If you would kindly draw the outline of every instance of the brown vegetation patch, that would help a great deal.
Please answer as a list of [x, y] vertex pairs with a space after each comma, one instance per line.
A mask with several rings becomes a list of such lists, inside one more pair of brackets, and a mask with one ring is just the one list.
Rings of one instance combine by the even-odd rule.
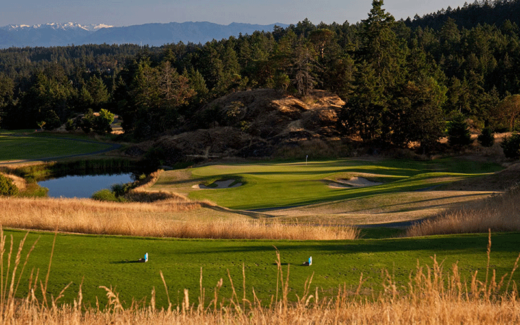
[[409, 228], [406, 233], [406, 236], [424, 236], [438, 234], [471, 233], [479, 233], [486, 232], [489, 228], [493, 231], [520, 231], [520, 187], [515, 186], [502, 195], [494, 196], [482, 201], [479, 201], [465, 207], [455, 209], [444, 213], [438, 216], [424, 221]]
[[[328, 240], [351, 239], [357, 238], [359, 231], [354, 228], [312, 225], [289, 225], [277, 222], [268, 222], [264, 220], [247, 220], [241, 214], [242, 220], [234, 220], [228, 217], [233, 214], [228, 212], [226, 220], [219, 220], [203, 221], [192, 218], [185, 222], [176, 220], [175, 214], [193, 211], [202, 211], [203, 206], [207, 209], [215, 209], [208, 213], [224, 215], [219, 209], [208, 203], [186, 201], [181, 196], [177, 198], [164, 200], [153, 203], [120, 203], [102, 202], [85, 199], [46, 199], [24, 198], [0, 198], [0, 222], [4, 227], [43, 230], [53, 230], [57, 229], [62, 232], [117, 235], [187, 238], [236, 239], [279, 239], [302, 240]], [[171, 193], [143, 192], [137, 192], [132, 195], [147, 195], [151, 197], [165, 195], [171, 195]], [[142, 197], [138, 199], [145, 201]]]
[[477, 202], [490, 196], [493, 192], [461, 191], [424, 191], [422, 192], [404, 192], [378, 195], [325, 203], [321, 203], [302, 207], [269, 211], [270, 215], [287, 220], [296, 220], [300, 222], [331, 222], [350, 225], [357, 224], [375, 224], [399, 222], [422, 219], [437, 216], [447, 210], [452, 209], [471, 202]]
[[140, 186], [137, 187], [132, 190], [134, 192], [139, 192], [144, 191], [154, 185], [160, 177], [164, 170], [161, 169], [154, 172], [149, 175], [142, 181]]

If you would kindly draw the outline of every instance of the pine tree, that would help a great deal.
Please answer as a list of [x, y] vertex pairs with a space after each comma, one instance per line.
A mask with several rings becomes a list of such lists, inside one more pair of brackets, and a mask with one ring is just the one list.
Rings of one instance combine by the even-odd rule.
[[463, 114], [457, 113], [449, 123], [448, 128], [448, 142], [450, 146], [466, 146], [472, 143], [471, 136], [468, 124]]
[[410, 81], [402, 87], [393, 106], [400, 108], [394, 110], [394, 118], [392, 139], [395, 144], [404, 145], [411, 141], [416, 141], [420, 142], [424, 153], [435, 144], [444, 133], [445, 124], [442, 106], [446, 99], [446, 87], [439, 85], [435, 79], [430, 77], [419, 78], [416, 82]]
[[404, 63], [406, 53], [403, 49], [403, 44], [398, 40], [394, 31], [395, 21], [394, 17], [383, 9], [384, 0], [373, 0], [372, 7], [367, 19], [362, 21], [362, 33], [361, 31], [362, 44], [358, 55], [359, 61], [363, 60], [372, 65], [378, 77], [382, 79], [382, 83], [387, 86], [392, 86], [398, 83], [401, 76], [401, 68]]
[[94, 75], [89, 81], [87, 85], [87, 89], [92, 99], [92, 104], [95, 108], [99, 108], [105, 104], [109, 100], [109, 95], [106, 86], [101, 78]]
[[202, 101], [206, 98], [207, 94], [208, 96], [209, 91], [206, 85], [204, 78], [201, 73], [193, 68], [192, 67], [189, 73], [188, 73], [190, 85], [192, 89], [194, 89], [196, 93], [196, 97], [200, 103]]
[[348, 111], [347, 124], [352, 131], [358, 131], [364, 140], [371, 140], [381, 135], [381, 130], [383, 113], [386, 109], [387, 102], [384, 96], [384, 88], [381, 86], [380, 81], [372, 65], [364, 61], [358, 67], [356, 74], [354, 95], [349, 104], [351, 108]]

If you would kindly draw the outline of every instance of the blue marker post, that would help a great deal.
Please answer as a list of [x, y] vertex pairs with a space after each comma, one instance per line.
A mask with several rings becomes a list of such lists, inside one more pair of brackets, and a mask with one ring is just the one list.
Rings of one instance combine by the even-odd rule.
[[144, 262], [148, 262], [148, 253], [145, 253], [144, 258]]
[[312, 257], [313, 256], [309, 257], [308, 264], [310, 267], [312, 264]]

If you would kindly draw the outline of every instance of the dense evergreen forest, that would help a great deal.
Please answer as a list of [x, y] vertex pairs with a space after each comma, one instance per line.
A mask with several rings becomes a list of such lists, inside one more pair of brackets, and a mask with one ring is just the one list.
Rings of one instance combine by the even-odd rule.
[[75, 116], [105, 109], [122, 116], [127, 139], [147, 139], [165, 132], [177, 132], [202, 125], [200, 119], [212, 120], [211, 109], [203, 116], [195, 114], [200, 107], [214, 99], [231, 92], [259, 88], [271, 88], [304, 98], [312, 89], [324, 89], [336, 94], [346, 101], [338, 127], [346, 135], [359, 134], [364, 140], [404, 145], [410, 141], [418, 141], [426, 148], [437, 141], [446, 132], [446, 121], [471, 119], [476, 127], [505, 131], [517, 129], [516, 117], [520, 114], [520, 73], [520, 30], [518, 25], [520, 0], [504, 0], [479, 2], [456, 9], [448, 9], [412, 20], [398, 21], [383, 9], [383, 0], [375, 0], [367, 18], [356, 24], [313, 24], [307, 20], [266, 33], [262, 32], [201, 44], [172, 44], [159, 47], [92, 45], [49, 48], [16, 48], [0, 51], [0, 113], [3, 128], [35, 128], [45, 120], [44, 128], [53, 129], [66, 122], [71, 129], [81, 127], [89, 131]]

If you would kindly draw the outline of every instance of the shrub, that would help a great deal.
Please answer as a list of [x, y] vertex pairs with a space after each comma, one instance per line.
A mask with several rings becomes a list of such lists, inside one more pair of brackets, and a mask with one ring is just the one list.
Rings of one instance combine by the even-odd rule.
[[136, 181], [135, 182], [123, 184], [115, 184], [111, 186], [111, 190], [114, 195], [118, 198], [122, 197], [130, 191], [135, 188], [138, 187], [139, 183], [140, 182]]
[[93, 127], [96, 132], [101, 133], [111, 132], [112, 131], [111, 124], [113, 123], [115, 115], [109, 111], [105, 109], [101, 109], [98, 116], [97, 115], [94, 119]]
[[60, 127], [61, 126], [61, 122], [60, 119], [54, 110], [48, 110], [45, 116], [44, 122], [45, 121], [44, 129], [49, 130], [53, 130]]
[[111, 192], [118, 198], [124, 195], [125, 193], [125, 186], [122, 184], [115, 184], [111, 186]]
[[494, 133], [491, 129], [486, 127], [486, 128], [483, 129], [481, 135], [478, 136], [478, 142], [484, 147], [492, 147], [495, 141], [494, 137]]
[[450, 146], [466, 146], [472, 143], [471, 137], [468, 124], [465, 119], [465, 117], [461, 114], [457, 114], [448, 125], [448, 141]]
[[147, 151], [142, 161], [142, 163], [146, 166], [148, 166], [155, 169], [165, 164], [166, 156], [165, 150], [161, 147], [153, 147]]
[[93, 112], [92, 109], [89, 109], [87, 113], [84, 115], [79, 124], [79, 125], [84, 132], [88, 134], [89, 133], [91, 132], [94, 124], [94, 119], [95, 117]]
[[120, 198], [116, 197], [115, 193], [107, 189], [101, 189], [103, 190], [98, 191], [92, 195], [92, 199], [100, 201], [107, 201], [116, 202], [120, 202], [123, 200]]
[[66, 130], [69, 131], [74, 131], [76, 128], [77, 127], [75, 121], [72, 119], [68, 119], [65, 125]]
[[0, 174], [0, 196], [13, 196], [18, 194], [18, 189], [11, 179]]
[[510, 137], [506, 138], [505, 138], [501, 144], [502, 149], [503, 147], [504, 155], [508, 158], [512, 159], [516, 159], [520, 158], [520, 134], [515, 134]]

